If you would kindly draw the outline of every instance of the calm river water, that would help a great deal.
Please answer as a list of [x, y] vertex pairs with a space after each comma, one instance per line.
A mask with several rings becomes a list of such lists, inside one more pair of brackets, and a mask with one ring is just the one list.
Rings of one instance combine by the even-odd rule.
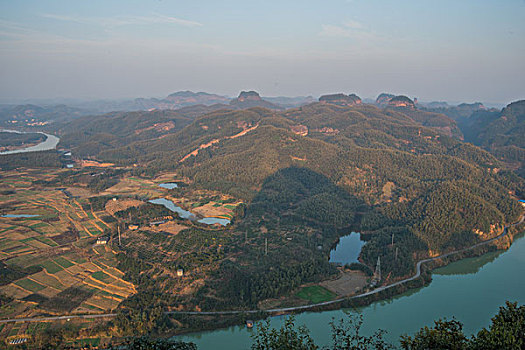
[[0, 132], [21, 133], [39, 133], [44, 135], [47, 137], [46, 140], [36, 145], [20, 149], [8, 151], [0, 152], [1, 155], [10, 154], [22, 153], [55, 149], [60, 140], [58, 137], [46, 133], [40, 132], [34, 131], [36, 132], [23, 132], [12, 130], [1, 129]]
[[[388, 331], [387, 339], [396, 344], [401, 334], [412, 334], [425, 325], [433, 326], [433, 320], [440, 318], [450, 318], [454, 316], [464, 324], [464, 331], [469, 335], [490, 324], [490, 319], [507, 300], [525, 304], [525, 240], [522, 235], [514, 243], [508, 251], [502, 252], [490, 253], [478, 258], [465, 259], [434, 271], [433, 280], [429, 286], [413, 290], [389, 300], [374, 303], [358, 310], [346, 310], [355, 313], [359, 312], [364, 316], [363, 332], [369, 334], [380, 328]], [[250, 336], [254, 331], [242, 326], [234, 326], [226, 329], [192, 334], [174, 338], [183, 341], [190, 341], [196, 343], [199, 349], [249, 349], [251, 344]], [[334, 318], [339, 319], [346, 316], [343, 310], [310, 313], [296, 314], [296, 325], [307, 325], [318, 344], [329, 345], [331, 340], [329, 322]], [[285, 317], [280, 316], [270, 318], [272, 327], [280, 327]]]

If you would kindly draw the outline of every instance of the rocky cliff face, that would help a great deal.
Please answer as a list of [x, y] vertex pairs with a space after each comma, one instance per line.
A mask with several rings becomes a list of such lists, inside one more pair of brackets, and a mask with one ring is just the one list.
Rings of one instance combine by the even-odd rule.
[[415, 109], [415, 102], [406, 96], [400, 95], [401, 96], [396, 96], [392, 98], [388, 101], [388, 106], [395, 107], [399, 107], [406, 108]]
[[319, 102], [324, 103], [328, 103], [337, 105], [342, 106], [353, 106], [361, 104], [362, 102], [361, 98], [355, 94], [346, 95], [342, 93], [338, 93], [340, 94], [336, 94], [324, 95], [319, 98]]
[[383, 106], [386, 106], [391, 99], [395, 97], [395, 95], [387, 93], [382, 93], [377, 97], [376, 102], [376, 104]]
[[267, 101], [263, 100], [257, 92], [253, 91], [242, 91], [238, 97], [238, 98], [231, 100], [229, 104], [235, 108], [242, 109], [255, 107], [259, 107], [280, 110], [284, 108], [280, 106]]
[[259, 94], [257, 92], [253, 91], [242, 91], [239, 96], [238, 95], [237, 101], [241, 102], [248, 101], [263, 101]]
[[415, 109], [416, 107], [417, 99], [413, 100], [403, 95], [396, 96], [391, 94], [383, 93], [378, 96], [376, 100], [376, 104], [383, 107], [393, 107], [406, 108]]

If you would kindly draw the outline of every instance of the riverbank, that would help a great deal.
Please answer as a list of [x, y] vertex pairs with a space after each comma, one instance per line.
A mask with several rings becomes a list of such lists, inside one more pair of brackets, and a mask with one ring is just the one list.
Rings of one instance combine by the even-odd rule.
[[[521, 233], [509, 250], [490, 252], [477, 258], [467, 258], [436, 269], [432, 273], [432, 284], [423, 288], [415, 288], [387, 299], [374, 302], [367, 306], [356, 307], [319, 312], [304, 312], [296, 315], [295, 325], [307, 325], [316, 343], [327, 346], [330, 342], [330, 329], [329, 322], [335, 319], [348, 318], [348, 313], [362, 315], [364, 320], [362, 334], [369, 335], [380, 328], [387, 331], [386, 340], [397, 344], [400, 335], [414, 333], [424, 326], [432, 326], [435, 319], [454, 317], [463, 323], [465, 334], [470, 335], [489, 325], [490, 319], [507, 300], [516, 301], [520, 304], [525, 303], [525, 296], [522, 291], [525, 287], [525, 239]], [[250, 344], [252, 331], [243, 326], [233, 326], [223, 329], [180, 335], [172, 339], [179, 341], [195, 342], [200, 350], [215, 349], [223, 345], [233, 350], [248, 349]], [[284, 323], [285, 316], [274, 316], [269, 318], [271, 327], [278, 328]]]
[[[391, 298], [428, 285], [432, 280], [432, 270], [465, 258], [481, 256], [489, 252], [499, 249], [508, 249], [512, 243], [514, 236], [525, 229], [524, 214], [518, 222], [505, 226], [503, 231], [500, 235], [466, 248], [446, 253], [442, 255], [421, 260], [416, 265], [416, 273], [410, 277], [385, 286], [381, 286], [371, 291], [356, 295], [337, 299], [325, 302], [293, 307], [259, 310], [247, 310], [239, 311], [235, 310], [202, 312], [193, 312], [175, 311], [167, 312], [180, 322], [184, 321], [198, 324], [199, 328], [185, 329], [184, 334], [206, 329], [210, 330], [234, 325], [243, 324], [246, 319], [263, 319], [272, 315], [292, 314], [301, 313], [306, 311], [319, 312], [350, 308], [364, 307], [376, 302], [387, 300]], [[228, 315], [235, 316], [230, 319], [222, 320], [221, 325], [216, 322], [203, 322], [191, 320], [191, 317], [202, 317], [219, 316], [223, 318]], [[237, 317], [244, 314], [244, 317]], [[212, 323], [213, 327], [208, 327]]]

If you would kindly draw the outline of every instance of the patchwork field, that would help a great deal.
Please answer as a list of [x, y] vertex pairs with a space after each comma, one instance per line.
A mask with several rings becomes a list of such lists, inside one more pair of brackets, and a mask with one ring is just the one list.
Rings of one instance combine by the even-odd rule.
[[[70, 187], [66, 189], [41, 186], [40, 181], [52, 179], [60, 170], [36, 174], [29, 170], [25, 171], [3, 172], [0, 184], [0, 262], [2, 269], [0, 279], [0, 294], [14, 299], [0, 308], [0, 318], [36, 316], [40, 314], [97, 313], [107, 312], [116, 308], [120, 302], [136, 292], [135, 287], [122, 279], [123, 273], [117, 269], [116, 254], [109, 245], [95, 245], [96, 237], [105, 236], [115, 231], [115, 221], [103, 207], [97, 211], [93, 210], [88, 196], [92, 193], [82, 188]], [[0, 337], [17, 336], [34, 332], [37, 326], [19, 328], [9, 325], [0, 329]]]

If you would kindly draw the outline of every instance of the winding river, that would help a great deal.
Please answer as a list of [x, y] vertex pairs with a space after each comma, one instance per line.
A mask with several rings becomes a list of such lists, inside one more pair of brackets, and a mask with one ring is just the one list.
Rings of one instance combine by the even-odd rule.
[[26, 132], [18, 131], [14, 130], [0, 129], [0, 132], [6, 132], [22, 134], [37, 133], [42, 134], [46, 136], [46, 140], [36, 145], [20, 149], [13, 150], [9, 151], [0, 152], [0, 155], [23, 153], [39, 151], [43, 151], [55, 149], [58, 144], [60, 139], [56, 136], [42, 132], [37, 131], [31, 132]]
[[[455, 318], [464, 323], [464, 332], [471, 334], [489, 325], [490, 319], [507, 300], [525, 304], [525, 240], [522, 234], [507, 251], [490, 253], [477, 258], [464, 259], [434, 271], [433, 280], [429, 286], [407, 292], [388, 300], [377, 302], [357, 310], [342, 310], [319, 312], [308, 312], [296, 315], [296, 325], [305, 325], [311, 330], [311, 334], [318, 344], [326, 345], [330, 344], [330, 329], [329, 322], [334, 318], [339, 319], [346, 316], [345, 312], [360, 313], [364, 316], [363, 333], [370, 334], [379, 328], [388, 331], [386, 338], [395, 344], [403, 333], [413, 334], [423, 326], [431, 326], [436, 318]], [[243, 326], [236, 326], [225, 329], [176, 337], [179, 340], [195, 342], [200, 350], [221, 348], [236, 349], [249, 349], [251, 342], [250, 334], [254, 332]], [[271, 326], [280, 327], [285, 317], [270, 317]]]

